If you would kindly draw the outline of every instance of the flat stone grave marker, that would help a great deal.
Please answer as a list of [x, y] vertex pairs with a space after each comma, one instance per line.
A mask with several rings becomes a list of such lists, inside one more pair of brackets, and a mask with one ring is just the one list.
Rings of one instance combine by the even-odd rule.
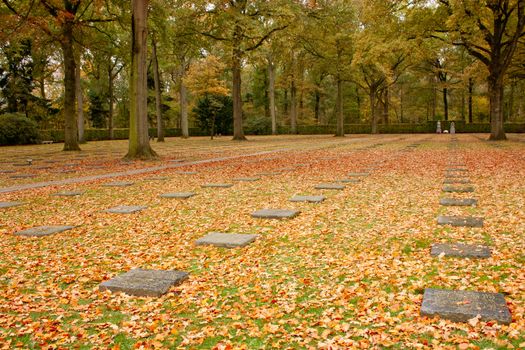
[[82, 191], [62, 191], [64, 192], [60, 192], [52, 194], [52, 196], [57, 196], [70, 197], [79, 196], [85, 193]]
[[15, 173], [17, 171], [13, 170], [0, 170], [0, 173], [5, 174]]
[[319, 203], [325, 200], [327, 198], [324, 196], [312, 196], [308, 195], [306, 196], [300, 195], [296, 195], [289, 199], [289, 201], [294, 202], [302, 202]]
[[292, 171], [297, 170], [293, 167], [286, 167], [282, 168], [280, 168], [277, 170], [283, 172], [288, 171]]
[[491, 255], [491, 248], [487, 246], [456, 243], [449, 244], [445, 243], [433, 243], [431, 249], [431, 256], [461, 257], [466, 258], [489, 258]]
[[185, 199], [189, 198], [195, 195], [195, 193], [193, 192], [176, 192], [174, 193], [169, 193], [161, 194], [160, 197], [164, 198], [168, 198]]
[[456, 227], [483, 227], [484, 219], [480, 217], [474, 217], [454, 216], [438, 216], [438, 225], [450, 225]]
[[435, 289], [431, 288], [427, 288], [424, 292], [422, 305], [420, 312], [421, 316], [436, 317], [436, 316], [456, 322], [467, 322], [471, 319], [480, 316], [481, 321], [496, 321], [503, 324], [510, 324], [512, 318], [509, 310], [506, 304], [503, 294], [499, 293], [493, 293], [469, 291]]
[[38, 166], [40, 167], [36, 167], [33, 169], [40, 170], [45, 170], [52, 169], [52, 167], [48, 166]]
[[469, 193], [474, 192], [474, 188], [471, 186], [467, 186], [461, 187], [444, 185], [443, 190], [444, 192], [455, 193]]
[[8, 208], [13, 207], [20, 206], [26, 203], [18, 201], [12, 201], [10, 202], [0, 202], [0, 209], [3, 208]]
[[178, 173], [176, 174], [189, 175], [194, 175], [199, 173], [195, 171], [179, 171], [175, 173]]
[[35, 237], [39, 237], [46, 236], [66, 231], [75, 228], [75, 226], [39, 226], [24, 230], [14, 233], [14, 235], [18, 236]]
[[358, 183], [362, 181], [359, 179], [341, 179], [343, 180], [338, 180], [338, 182], [345, 183]]
[[14, 175], [10, 176], [10, 178], [15, 179], [21, 179], [32, 178], [36, 177], [36, 175], [28, 174], [21, 174], [17, 175]]
[[441, 198], [440, 201], [440, 205], [449, 206], [476, 206], [478, 201], [476, 200], [478, 199], [470, 198], [461, 199], [453, 198]]
[[60, 170], [53, 171], [53, 173], [59, 173], [63, 174], [67, 173], [71, 173], [75, 172], [74, 170], [62, 169]]
[[353, 173], [348, 173], [347, 175], [350, 177], [356, 177], [367, 176], [370, 174], [367, 172], [357, 172]]
[[301, 212], [297, 210], [279, 209], [262, 209], [256, 211], [251, 214], [252, 217], [257, 218], [282, 219], [285, 218], [292, 218], [296, 216]]
[[451, 172], [468, 172], [468, 169], [464, 168], [450, 167], [446, 169], [446, 171]]
[[241, 178], [234, 178], [233, 181], [246, 182], [254, 182], [260, 180], [260, 177], [243, 177]]
[[342, 190], [346, 187], [344, 185], [338, 184], [334, 184], [329, 183], [325, 184], [320, 184], [315, 186], [315, 189], [334, 190]]
[[204, 184], [200, 186], [203, 188], [228, 188], [233, 186], [233, 184], [221, 183], [207, 183], [209, 184]]
[[112, 279], [104, 282], [99, 285], [99, 290], [102, 291], [108, 290], [112, 292], [120, 292], [134, 296], [159, 297], [167, 293], [171, 287], [181, 284], [184, 280], [188, 279], [188, 273], [176, 270], [150, 270], [137, 268], [115, 277]]
[[148, 177], [143, 180], [150, 181], [165, 181], [171, 179], [168, 177], [164, 177], [158, 176], [160, 177]]
[[145, 206], [132, 206], [120, 205], [122, 206], [117, 206], [106, 210], [104, 211], [108, 213], [125, 214], [129, 214], [141, 211], [142, 210], [148, 208]]
[[19, 167], [27, 166], [31, 166], [31, 164], [29, 163], [13, 163], [12, 166]]
[[184, 161], [185, 160], [179, 159], [172, 159], [167, 161], [170, 161], [168, 162], [175, 163], [180, 163]]
[[445, 178], [447, 179], [464, 178], [465, 178], [466, 175], [465, 174], [453, 173], [445, 173]]
[[446, 178], [443, 183], [446, 184], [469, 184], [472, 182], [468, 179], [456, 178]]
[[103, 184], [102, 186], [107, 187], [126, 187], [131, 186], [135, 183], [132, 182], [118, 181], [116, 182], [111, 182]]
[[268, 176], [279, 175], [282, 173], [280, 172], [263, 172], [256, 174], [262, 176]]
[[240, 234], [226, 233], [212, 232], [199, 239], [194, 243], [197, 245], [212, 245], [218, 247], [232, 248], [239, 247], [243, 247], [255, 241], [260, 235], [254, 234]]

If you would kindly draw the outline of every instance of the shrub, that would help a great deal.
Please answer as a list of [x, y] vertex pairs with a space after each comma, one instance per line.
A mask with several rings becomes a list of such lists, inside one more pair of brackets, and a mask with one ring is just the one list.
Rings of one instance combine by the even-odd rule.
[[37, 125], [35, 122], [20, 114], [12, 113], [0, 115], [0, 145], [11, 145], [32, 144], [40, 142], [40, 137]]

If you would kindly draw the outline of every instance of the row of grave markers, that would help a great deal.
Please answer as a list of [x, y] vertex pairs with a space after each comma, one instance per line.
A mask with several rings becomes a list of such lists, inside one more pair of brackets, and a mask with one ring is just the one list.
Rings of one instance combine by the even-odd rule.
[[[178, 285], [189, 277], [187, 272], [175, 270], [153, 270], [137, 268], [117, 276], [110, 280], [103, 282], [98, 286], [101, 291], [123, 292], [128, 295], [158, 297], [168, 292], [171, 287]], [[195, 245], [210, 245], [229, 248], [243, 247], [255, 241], [261, 235], [253, 234], [244, 234], [212, 232], [196, 241]], [[342, 190], [346, 187], [341, 183], [358, 183], [362, 177], [366, 177], [382, 163], [377, 162], [363, 172], [349, 173], [348, 178], [332, 183], [322, 183], [313, 187], [318, 190]], [[39, 226], [16, 232], [16, 236], [39, 237], [46, 236], [73, 229], [77, 226]], [[252, 212], [251, 216], [255, 218], [277, 219], [292, 218], [298, 215], [301, 211], [290, 209], [270, 209], [266, 208]], [[140, 211], [146, 208], [145, 206], [117, 206], [104, 211], [109, 213], [128, 214]], [[327, 198], [322, 195], [295, 195], [289, 201], [298, 202], [320, 203]], [[196, 192], [178, 192], [162, 194], [159, 197], [186, 199], [194, 196]], [[104, 187], [123, 187], [132, 186], [134, 182], [122, 181], [105, 183]], [[229, 188], [234, 184], [216, 183], [200, 185], [204, 188]], [[55, 196], [79, 196], [85, 192], [79, 191], [66, 191], [53, 194]], [[0, 202], [0, 208], [7, 208], [26, 204], [21, 202]], [[232, 179], [236, 181], [243, 181], [248, 182], [261, 180], [258, 176]], [[381, 143], [364, 148], [371, 149], [380, 146]], [[275, 175], [281, 173], [262, 173], [257, 175]], [[196, 174], [196, 172], [178, 172], [182, 174]], [[159, 177], [155, 180], [168, 179]]]
[[[439, 317], [457, 322], [467, 322], [472, 319], [478, 318], [483, 321], [496, 321], [507, 325], [513, 320], [506, 304], [503, 294], [460, 290], [451, 290], [427, 288], [424, 292], [420, 313], [422, 316]], [[455, 243], [450, 244], [440, 243], [434, 243], [431, 248], [431, 256], [458, 258], [489, 258], [491, 254], [491, 248], [483, 245]], [[466, 178], [468, 170], [462, 160], [456, 159], [449, 162], [445, 177], [443, 191], [447, 193], [471, 193], [475, 190], [470, 184], [470, 179]], [[437, 221], [438, 225], [450, 225], [456, 227], [466, 227], [479, 228], [483, 227], [483, 218], [466, 216], [439, 216]], [[477, 206], [477, 199], [471, 198], [442, 198], [439, 203], [444, 206]], [[457, 138], [452, 138], [450, 146], [451, 150], [457, 148]]]

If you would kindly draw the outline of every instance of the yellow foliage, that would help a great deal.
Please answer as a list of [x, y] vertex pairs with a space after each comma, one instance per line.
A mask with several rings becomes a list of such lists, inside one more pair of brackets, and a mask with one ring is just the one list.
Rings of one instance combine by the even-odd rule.
[[186, 86], [191, 90], [193, 94], [200, 96], [208, 94], [221, 95], [229, 95], [229, 90], [225, 82], [221, 77], [226, 65], [220, 61], [216, 56], [210, 55], [202, 59], [201, 59], [190, 66], [187, 76], [183, 79]]

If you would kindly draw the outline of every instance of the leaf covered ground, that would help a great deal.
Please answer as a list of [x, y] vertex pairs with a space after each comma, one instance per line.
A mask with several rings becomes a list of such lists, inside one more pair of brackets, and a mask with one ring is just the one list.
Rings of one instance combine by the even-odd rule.
[[[502, 145], [485, 142], [482, 135], [459, 135], [459, 148], [450, 151], [450, 135], [384, 135], [335, 138], [330, 136], [252, 137], [248, 143], [235, 143], [224, 137], [213, 141], [204, 138], [168, 139], [166, 143], [152, 145], [162, 157], [160, 161], [128, 163], [120, 161], [128, 146], [125, 141], [91, 142], [79, 153], [60, 153], [60, 145], [5, 147], [0, 151], [0, 189], [17, 185], [175, 164], [174, 160], [190, 161], [268, 152], [264, 154], [193, 165], [173, 167], [150, 173], [0, 194], [0, 201], [24, 201], [26, 205], [0, 210], [0, 348], [189, 348], [193, 349], [264, 348], [385, 348], [516, 349], [525, 347], [525, 162], [523, 137], [516, 135]], [[418, 316], [424, 288], [430, 287], [504, 293], [514, 321], [508, 326], [479, 321], [462, 324]], [[189, 272], [190, 279], [160, 298], [141, 298], [98, 291], [98, 284], [135, 267], [158, 269], [175, 269]], [[443, 175], [452, 154], [465, 160], [479, 203], [478, 207], [459, 208], [441, 207]], [[481, 260], [430, 257], [430, 245], [435, 242], [483, 243], [494, 248], [492, 258]], [[194, 241], [211, 231], [261, 234], [256, 242], [244, 248], [230, 249], [194, 245]], [[477, 229], [438, 227], [436, 217], [445, 214], [483, 216], [486, 226]], [[76, 229], [47, 237], [25, 238], [14, 236], [13, 232], [40, 225], [78, 225]], [[251, 218], [250, 213], [261, 208], [290, 208], [302, 211], [297, 218], [282, 221]], [[313, 189], [316, 184], [346, 179], [348, 173], [371, 171], [360, 183], [348, 183], [343, 191]], [[324, 194], [328, 199], [321, 204], [293, 203], [287, 200], [295, 194]], [[146, 205], [148, 209], [127, 216], [102, 212], [117, 205]], [[194, 191], [197, 195], [186, 200], [159, 198], [160, 193]], [[86, 191], [78, 197], [56, 197], [51, 194], [68, 190]], [[134, 182], [134, 186], [119, 188], [101, 186], [115, 180]], [[204, 183], [235, 183], [231, 188], [200, 188]], [[257, 182], [234, 182], [233, 178], [261, 176]], [[14, 179], [12, 174], [34, 174], [34, 178]], [[20, 165], [32, 158], [32, 166]]]

